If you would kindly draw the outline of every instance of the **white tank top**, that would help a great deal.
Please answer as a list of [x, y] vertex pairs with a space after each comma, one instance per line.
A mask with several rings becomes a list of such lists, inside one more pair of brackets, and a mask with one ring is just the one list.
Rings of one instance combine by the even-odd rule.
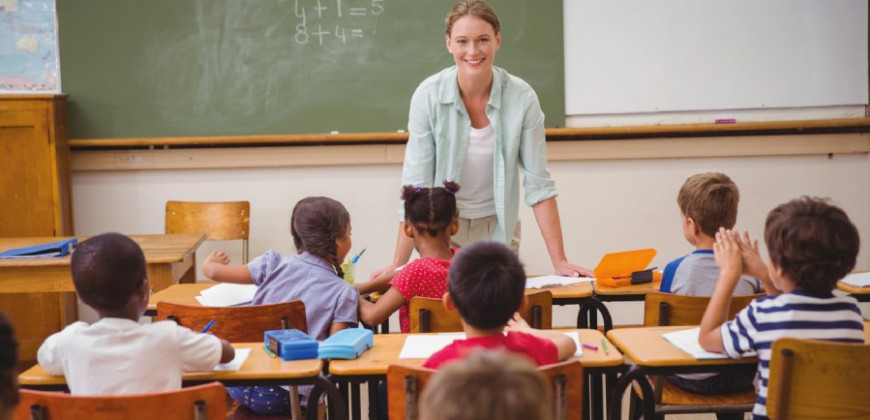
[[491, 124], [481, 129], [471, 128], [466, 156], [463, 166], [460, 181], [460, 190], [457, 196], [457, 206], [461, 218], [473, 219], [495, 215], [495, 210], [493, 190], [493, 158], [495, 134]]

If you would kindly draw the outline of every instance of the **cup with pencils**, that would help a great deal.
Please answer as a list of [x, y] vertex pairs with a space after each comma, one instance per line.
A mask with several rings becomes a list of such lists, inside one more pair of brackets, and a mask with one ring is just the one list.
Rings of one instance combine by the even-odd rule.
[[364, 253], [367, 248], [363, 248], [360, 252], [356, 254], [341, 265], [342, 270], [344, 275], [343, 279], [352, 285], [355, 283], [355, 270], [356, 264]]

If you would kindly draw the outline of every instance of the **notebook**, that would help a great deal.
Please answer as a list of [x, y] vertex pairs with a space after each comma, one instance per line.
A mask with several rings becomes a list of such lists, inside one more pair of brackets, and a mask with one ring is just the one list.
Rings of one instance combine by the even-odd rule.
[[563, 286], [585, 282], [590, 282], [594, 280], [594, 278], [584, 277], [572, 277], [552, 275], [547, 275], [526, 279], [526, 288], [538, 289], [550, 287], [556, 287]]
[[257, 289], [257, 285], [245, 284], [239, 284], [221, 283], [203, 290], [195, 298], [202, 306], [215, 307], [223, 307], [234, 306], [248, 303], [252, 301]]
[[53, 242], [27, 247], [8, 250], [0, 253], [0, 258], [49, 258], [65, 256], [71, 253], [78, 242], [78, 238], [71, 238]]
[[842, 282], [846, 284], [858, 287], [870, 287], [870, 272], [860, 273], [850, 274], [843, 278]]
[[728, 359], [727, 355], [719, 353], [715, 353], [709, 352], [703, 349], [698, 342], [700, 329], [699, 327], [689, 329], [665, 333], [661, 336], [673, 345], [698, 360], [717, 359]]

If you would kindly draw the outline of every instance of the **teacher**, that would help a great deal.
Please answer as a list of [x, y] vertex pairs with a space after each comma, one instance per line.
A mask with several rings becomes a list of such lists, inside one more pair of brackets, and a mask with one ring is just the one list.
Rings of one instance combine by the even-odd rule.
[[[592, 271], [568, 262], [564, 250], [554, 182], [547, 169], [544, 118], [536, 93], [526, 82], [493, 65], [496, 54], [501, 45], [500, 22], [494, 10], [482, 0], [459, 0], [446, 18], [446, 46], [456, 64], [424, 80], [415, 91], [411, 100], [408, 128], [409, 136], [403, 164], [402, 185], [432, 187], [444, 180], [454, 180], [462, 186], [456, 197], [460, 216], [460, 230], [452, 240], [455, 247], [481, 240], [492, 240], [509, 244], [516, 252], [519, 248], [521, 227], [518, 219], [520, 170], [523, 174], [524, 202], [532, 208], [556, 273], [567, 276], [592, 275]], [[413, 242], [400, 229], [393, 263], [372, 273], [371, 280], [382, 280], [410, 259]]]

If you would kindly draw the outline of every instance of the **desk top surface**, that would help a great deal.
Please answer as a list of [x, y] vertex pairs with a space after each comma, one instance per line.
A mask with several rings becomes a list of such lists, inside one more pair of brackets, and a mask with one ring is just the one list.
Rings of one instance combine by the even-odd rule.
[[[184, 373], [183, 381], [220, 380], [286, 379], [314, 377], [322, 371], [322, 360], [314, 359], [291, 361], [286, 361], [269, 356], [265, 351], [262, 343], [232, 343], [236, 349], [251, 348], [251, 352], [239, 371], [213, 372], [198, 372]], [[37, 364], [19, 375], [19, 383], [23, 386], [34, 386], [61, 385], [65, 384], [65, 378], [61, 376], [51, 376]]]
[[[150, 264], [181, 262], [187, 254], [194, 252], [205, 239], [204, 235], [196, 233], [180, 234], [129, 235], [129, 237], [139, 244], [145, 254], [146, 262]], [[64, 257], [56, 258], [0, 259], [0, 267], [49, 266], [68, 266], [70, 262], [70, 255]], [[0, 238], [0, 252], [10, 249], [26, 247], [46, 243], [59, 241], [70, 237], [34, 237], [30, 238]], [[79, 237], [79, 241], [85, 241], [87, 237]]]
[[216, 285], [220, 283], [206, 281], [208, 282], [185, 283], [172, 285], [160, 291], [156, 292], [151, 295], [147, 306], [147, 310], [156, 311], [157, 302], [169, 302], [188, 305], [199, 305], [199, 303], [195, 298], [201, 291]]
[[610, 287], [599, 285], [598, 282], [594, 282], [593, 289], [595, 294], [600, 295], [644, 295], [652, 291], [658, 291], [661, 283], [661, 281], [654, 281], [654, 282], [618, 287]]
[[553, 294], [553, 299], [560, 299], [583, 298], [592, 296], [593, 290], [592, 282], [584, 282], [580, 283], [577, 283], [565, 286], [547, 288], [537, 289], [526, 289], [527, 294], [539, 291], [549, 291]]
[[845, 283], [842, 281], [837, 282], [837, 289], [845, 292], [851, 294], [866, 295], [870, 295], [870, 287], [860, 287]]
[[[373, 347], [354, 360], [332, 360], [329, 365], [329, 370], [332, 374], [348, 376], [363, 375], [385, 375], [389, 366], [393, 364], [399, 364], [415, 366], [422, 366], [426, 359], [398, 359], [406, 337], [410, 334], [375, 334]], [[591, 344], [597, 346], [599, 350], [583, 349], [583, 354], [579, 359], [585, 367], [603, 367], [618, 366], [624, 363], [623, 356], [615, 346], [608, 344], [609, 354], [605, 354], [601, 344], [602, 338], [606, 340], [600, 331], [588, 329], [567, 329], [559, 331], [578, 331], [581, 343]]]

